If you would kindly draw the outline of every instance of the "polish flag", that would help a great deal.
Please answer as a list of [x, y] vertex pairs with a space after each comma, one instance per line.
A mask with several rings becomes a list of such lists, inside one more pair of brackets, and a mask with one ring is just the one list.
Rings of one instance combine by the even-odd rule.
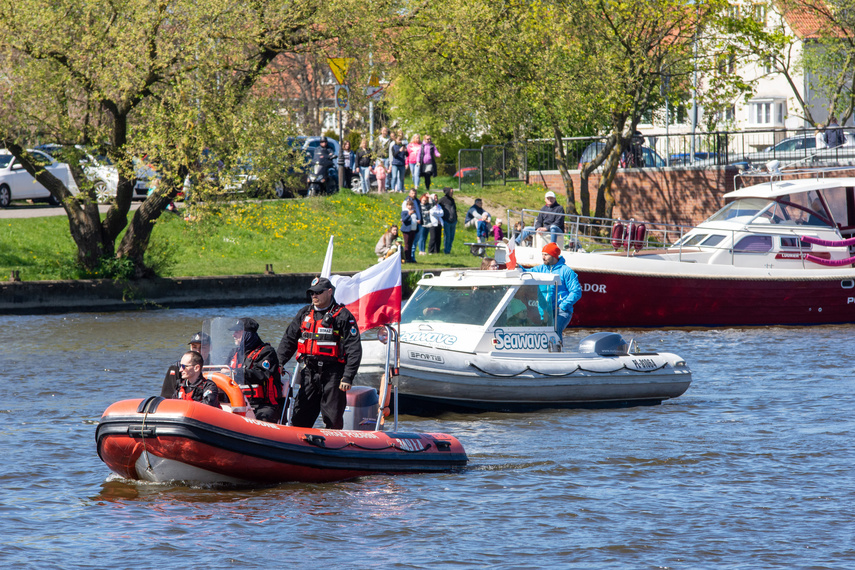
[[506, 262], [506, 269], [513, 269], [517, 267], [516, 257], [515, 250], [515, 241], [513, 237], [510, 238], [507, 244], [507, 254], [508, 258]]
[[393, 255], [377, 264], [351, 277], [334, 275], [329, 278], [335, 289], [335, 300], [346, 307], [356, 318], [359, 329], [363, 332], [375, 327], [394, 322], [400, 322], [401, 314], [402, 284], [401, 262], [399, 256]]

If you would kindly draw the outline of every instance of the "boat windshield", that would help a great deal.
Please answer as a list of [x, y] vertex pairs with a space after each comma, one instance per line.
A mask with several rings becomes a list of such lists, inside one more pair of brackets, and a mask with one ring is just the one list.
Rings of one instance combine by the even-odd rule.
[[436, 322], [469, 325], [484, 326], [498, 305], [504, 298], [509, 286], [475, 286], [453, 287], [419, 286], [402, 312], [401, 323], [405, 324], [413, 322]]
[[828, 216], [819, 199], [818, 193], [811, 191], [781, 197], [776, 200], [770, 200], [759, 198], [740, 199], [730, 203], [709, 218], [706, 222], [726, 221], [756, 224], [805, 225], [825, 226], [829, 225]]
[[516, 292], [497, 320], [496, 327], [554, 327], [554, 311], [547, 299], [548, 287], [538, 286], [522, 286]]

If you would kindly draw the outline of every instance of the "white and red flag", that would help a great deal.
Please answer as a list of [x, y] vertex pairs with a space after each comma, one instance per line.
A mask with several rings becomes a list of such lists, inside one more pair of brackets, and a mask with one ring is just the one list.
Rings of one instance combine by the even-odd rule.
[[402, 284], [401, 262], [399, 256], [392, 256], [351, 277], [336, 275], [331, 276], [330, 280], [335, 288], [335, 300], [346, 307], [356, 318], [360, 331], [365, 331], [375, 327], [394, 322], [400, 322], [401, 314]]
[[513, 269], [517, 266], [515, 250], [515, 241], [512, 236], [507, 243], [507, 254], [508, 258], [506, 262], [506, 269]]

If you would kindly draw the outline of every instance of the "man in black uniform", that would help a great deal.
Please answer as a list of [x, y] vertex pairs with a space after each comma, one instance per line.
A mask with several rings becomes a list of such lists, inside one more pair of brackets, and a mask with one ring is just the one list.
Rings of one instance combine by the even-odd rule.
[[299, 427], [312, 427], [320, 412], [326, 429], [341, 429], [343, 425], [343, 416], [346, 405], [346, 393], [351, 387], [362, 357], [360, 335], [354, 316], [344, 307], [334, 302], [334, 288], [327, 278], [315, 278], [307, 292], [312, 302], [300, 310], [285, 332], [277, 351], [280, 362], [286, 362], [297, 352], [299, 361], [305, 366], [301, 372], [300, 389], [297, 394], [292, 424]]
[[178, 399], [197, 401], [217, 408], [221, 407], [218, 400], [218, 388], [214, 382], [203, 377], [202, 373], [203, 357], [199, 352], [191, 351], [183, 355], [179, 364], [181, 379], [172, 397]]
[[249, 386], [244, 389], [244, 393], [258, 420], [278, 423], [281, 416], [283, 400], [280, 367], [276, 352], [269, 343], [264, 343], [257, 333], [259, 326], [253, 318], [241, 318], [228, 329], [233, 332], [236, 345], [235, 351], [229, 360], [230, 366], [234, 371], [237, 384]]

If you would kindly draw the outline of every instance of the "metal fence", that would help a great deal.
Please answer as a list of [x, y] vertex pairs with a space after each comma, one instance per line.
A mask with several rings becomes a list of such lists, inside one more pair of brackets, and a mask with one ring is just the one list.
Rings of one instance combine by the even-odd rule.
[[[621, 167], [696, 167], [733, 165], [743, 167], [763, 166], [771, 160], [778, 160], [783, 165], [840, 164], [855, 164], [855, 133], [850, 129], [836, 129], [835, 135], [839, 135], [839, 143], [830, 148], [817, 148], [817, 131], [813, 129], [781, 129], [738, 131], [725, 131], [648, 135], [638, 136], [625, 154], [635, 153], [637, 160], [621, 160]], [[569, 169], [578, 169], [593, 159], [605, 143], [607, 137], [570, 137], [562, 139]], [[534, 139], [527, 141], [528, 169], [533, 170], [557, 170], [554, 154], [554, 139]]]
[[485, 145], [478, 149], [462, 149], [458, 151], [458, 169], [454, 176], [458, 178], [458, 189], [464, 184], [472, 183], [480, 186], [504, 184], [511, 182], [522, 181], [526, 180], [527, 151], [528, 147], [527, 143], [512, 142], [500, 145]]

